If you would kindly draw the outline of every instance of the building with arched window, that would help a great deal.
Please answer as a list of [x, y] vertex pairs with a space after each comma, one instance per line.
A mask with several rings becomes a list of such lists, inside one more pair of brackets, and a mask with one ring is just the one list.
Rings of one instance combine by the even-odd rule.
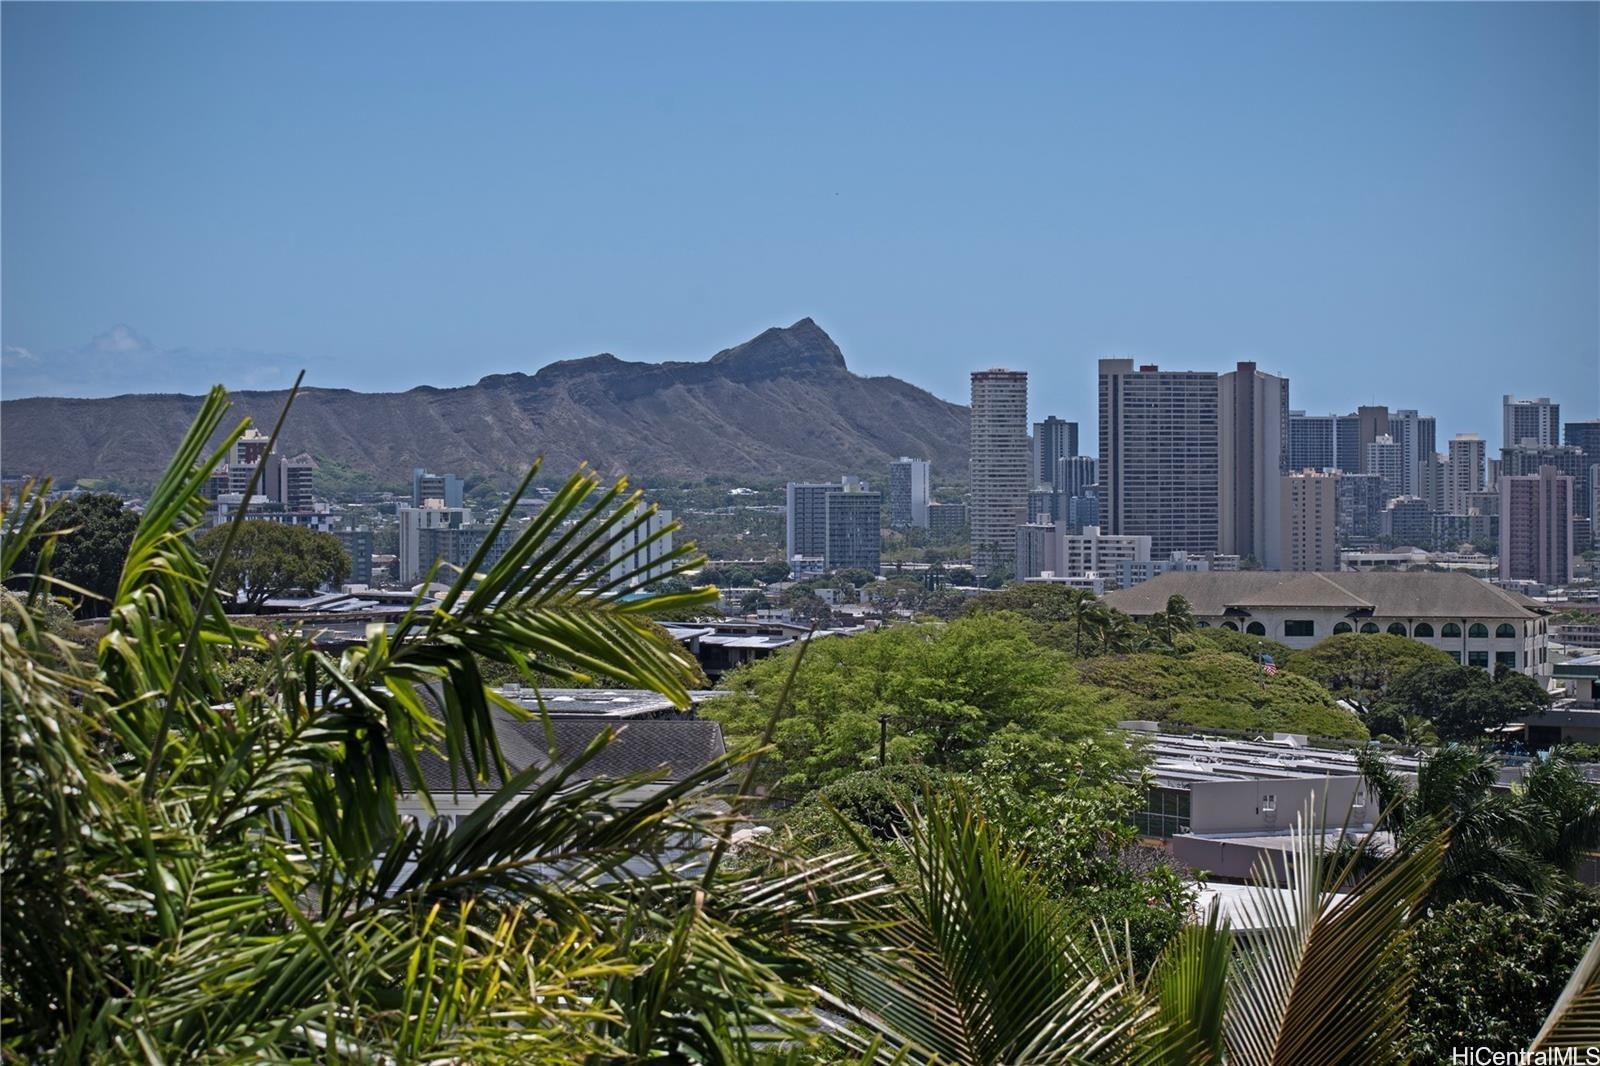
[[1106, 594], [1106, 604], [1142, 620], [1165, 609], [1169, 596], [1186, 598], [1199, 624], [1225, 628], [1300, 648], [1309, 647], [1328, 637], [1349, 633], [1405, 636], [1444, 650], [1462, 664], [1491, 670], [1504, 665], [1548, 682], [1551, 670], [1547, 660], [1547, 608], [1530, 599], [1463, 573], [1417, 572], [1385, 573], [1306, 573], [1249, 571], [1229, 572], [1168, 573], [1135, 587]]

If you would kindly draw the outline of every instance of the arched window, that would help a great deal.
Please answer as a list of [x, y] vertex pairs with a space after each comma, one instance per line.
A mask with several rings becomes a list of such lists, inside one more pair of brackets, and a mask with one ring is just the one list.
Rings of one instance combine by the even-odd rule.
[[1250, 635], [1262, 636], [1266, 636], [1266, 629], [1262, 623], [1253, 621], [1248, 624], [1246, 628], [1246, 633]]
[[1509, 638], [1515, 638], [1517, 634], [1514, 625], [1507, 623], [1502, 623], [1496, 627], [1495, 636], [1502, 639]]
[[1222, 623], [1222, 628], [1237, 632], [1239, 627], [1232, 621], [1226, 621]]
[[1487, 638], [1489, 634], [1487, 626], [1482, 623], [1474, 623], [1469, 626], [1468, 633], [1469, 638], [1480, 639]]
[[1341, 621], [1335, 624], [1332, 631], [1334, 635], [1343, 634], [1352, 632], [1352, 628], [1349, 623]]
[[1366, 622], [1361, 625], [1360, 632], [1364, 634], [1377, 634], [1380, 630], [1376, 623], [1370, 622]]
[[1203, 620], [1197, 621], [1197, 628], [1203, 629], [1206, 628], [1210, 628], [1210, 623]]
[[1441, 636], [1444, 638], [1459, 638], [1461, 635], [1461, 627], [1457, 624], [1453, 622], [1444, 624], [1441, 630]]
[[1431, 638], [1435, 636], [1433, 627], [1427, 622], [1417, 623], [1413, 630], [1413, 636], [1417, 638]]
[[1388, 625], [1386, 631], [1389, 635], [1407, 636], [1407, 630], [1405, 624], [1398, 622], [1393, 622]]

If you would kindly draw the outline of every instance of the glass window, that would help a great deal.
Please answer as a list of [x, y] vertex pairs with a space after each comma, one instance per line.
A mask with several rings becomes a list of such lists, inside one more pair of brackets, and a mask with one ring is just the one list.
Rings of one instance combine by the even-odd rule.
[[1246, 633], [1259, 636], [1266, 636], [1266, 630], [1262, 623], [1253, 621], [1248, 624], [1246, 628]]
[[1210, 623], [1204, 620], [1197, 621], [1197, 628], [1203, 629], [1206, 628], [1210, 628]]
[[1513, 670], [1517, 668], [1517, 652], [1513, 651], [1499, 651], [1495, 653], [1495, 664], [1497, 669], [1502, 666], [1508, 669]]
[[1443, 624], [1441, 632], [1442, 637], [1447, 638], [1459, 638], [1461, 635], [1461, 627], [1457, 624], [1452, 622]]
[[1509, 638], [1515, 638], [1517, 635], [1515, 626], [1509, 623], [1503, 623], [1498, 625], [1495, 632], [1495, 636], [1502, 639]]
[[1349, 623], [1341, 621], [1335, 624], [1333, 631], [1334, 635], [1348, 633], [1352, 632], [1352, 628]]
[[1314, 620], [1286, 620], [1284, 624], [1284, 637], [1315, 637], [1315, 632]]
[[1433, 627], [1429, 623], [1424, 622], [1417, 623], [1413, 630], [1413, 636], [1419, 638], [1431, 638], [1435, 636]]
[[1386, 631], [1389, 635], [1407, 636], [1407, 630], [1404, 623], [1394, 622], [1388, 625]]
[[1461, 653], [1457, 650], [1448, 650], [1446, 653], [1459, 665], [1461, 661]]
[[1469, 651], [1467, 666], [1488, 669], [1488, 651]]
[[1376, 623], [1368, 622], [1361, 625], [1360, 632], [1364, 634], [1375, 634], [1379, 632], [1379, 628]]
[[1468, 633], [1469, 638], [1481, 639], [1488, 637], [1488, 627], [1482, 623], [1474, 623], [1469, 626]]
[[1222, 628], [1237, 632], [1239, 627], [1232, 621], [1226, 621], [1222, 624]]

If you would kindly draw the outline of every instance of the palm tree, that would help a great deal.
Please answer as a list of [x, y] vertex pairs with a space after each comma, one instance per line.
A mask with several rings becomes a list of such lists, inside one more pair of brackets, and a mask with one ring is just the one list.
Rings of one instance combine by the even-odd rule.
[[[339, 655], [232, 623], [190, 538], [204, 515], [204, 479], [244, 429], [220, 430], [228, 402], [220, 389], [212, 392], [144, 510], [97, 645], [85, 650], [42, 624], [53, 588], [47, 485], [27, 486], [6, 510], [0, 574], [10, 588], [1, 620], [0, 869], [6, 949], [0, 963], [6, 1061], [169, 1061], [180, 1059], [545, 1062], [673, 1056], [748, 1060], [773, 1041], [816, 1042], [800, 961], [845, 927], [808, 925], [788, 901], [763, 895], [744, 875], [673, 868], [683, 842], [724, 833], [727, 823], [696, 799], [698, 789], [729, 771], [725, 760], [635, 800], [652, 775], [581, 778], [610, 735], [572, 758], [511, 772], [496, 740], [496, 717], [527, 714], [483, 683], [480, 661], [506, 663], [531, 684], [601, 677], [665, 694], [682, 707], [700, 672], [650, 615], [711, 602], [714, 590], [614, 599], [639, 573], [608, 577], [611, 547], [642, 533], [652, 510], [621, 482], [607, 489], [583, 471], [567, 480], [491, 568], [480, 549], [435, 608], [423, 605]], [[457, 790], [486, 794], [471, 816], [421, 825], [400, 816], [397, 796], [407, 788], [432, 810], [423, 759], [446, 759]], [[269, 680], [224, 703], [214, 669], [231, 648], [265, 656]], [[803, 895], [811, 909], [854, 882], [838, 869]], [[699, 562], [688, 545], [666, 555], [669, 577]], [[15, 565], [31, 547], [39, 562], [25, 575]]]
[[1091, 638], [1110, 616], [1105, 604], [1084, 589], [1072, 589], [1072, 596], [1067, 602], [1064, 620], [1072, 626], [1072, 656], [1083, 659], [1083, 636], [1087, 631]]
[[1571, 788], [1569, 772], [1556, 767], [1535, 771], [1522, 794], [1496, 790], [1499, 768], [1492, 755], [1470, 747], [1450, 744], [1438, 749], [1420, 763], [1414, 785], [1408, 785], [1376, 754], [1365, 752], [1359, 756], [1361, 770], [1382, 811], [1380, 826], [1393, 831], [1396, 849], [1404, 853], [1448, 828], [1451, 842], [1430, 900], [1441, 904], [1462, 898], [1517, 907], [1535, 907], [1555, 885], [1573, 874], [1582, 851], [1596, 842], [1597, 810], [1592, 790]]
[[1190, 632], [1195, 628], [1196, 620], [1191, 606], [1184, 596], [1176, 595], [1169, 596], [1164, 613], [1172, 632]]

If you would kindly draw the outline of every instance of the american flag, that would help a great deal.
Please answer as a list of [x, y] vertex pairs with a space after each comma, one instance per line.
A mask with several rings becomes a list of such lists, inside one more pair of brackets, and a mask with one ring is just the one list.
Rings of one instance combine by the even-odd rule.
[[1278, 669], [1272, 656], [1263, 654], [1261, 658], [1262, 667], [1267, 676], [1275, 676], [1278, 671]]

